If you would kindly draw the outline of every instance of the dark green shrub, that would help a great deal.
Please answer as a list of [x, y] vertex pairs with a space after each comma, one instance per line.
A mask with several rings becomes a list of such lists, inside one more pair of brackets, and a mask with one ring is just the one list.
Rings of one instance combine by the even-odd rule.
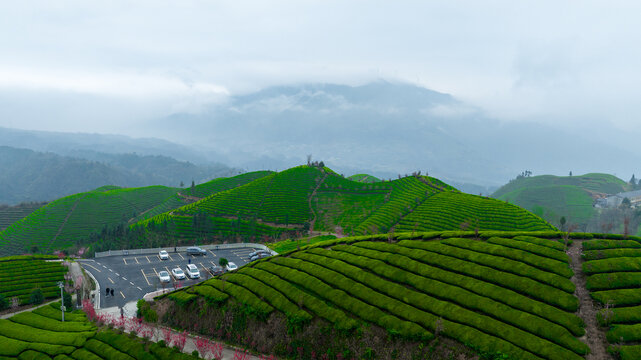
[[200, 354], [199, 354], [198, 350], [193, 350], [195, 351], [192, 351], [191, 355], [194, 357], [198, 358]]
[[72, 298], [71, 294], [67, 293], [68, 292], [63, 292], [63, 295], [64, 305], [69, 312], [73, 310], [74, 308], [74, 306], [72, 302]]
[[620, 272], [641, 272], [641, 257], [618, 257], [616, 258], [610, 258], [587, 261], [583, 263], [582, 267], [584, 272], [588, 274]]
[[40, 288], [36, 288], [31, 292], [30, 299], [30, 303], [35, 305], [42, 304], [44, 301], [44, 297], [41, 289]]
[[593, 240], [589, 241], [583, 241], [583, 250], [601, 250], [619, 248], [641, 248], [641, 243], [631, 240]]
[[589, 290], [603, 290], [638, 287], [641, 282], [641, 272], [614, 272], [612, 273], [605, 273], [592, 275], [588, 276], [586, 283], [586, 288]]
[[7, 299], [1, 294], [0, 295], [0, 311], [4, 310], [8, 308], [9, 308], [9, 303]]
[[592, 292], [590, 294], [594, 299], [604, 304], [610, 303], [614, 306], [627, 306], [641, 304], [641, 288], [634, 289], [622, 289], [608, 290]]
[[627, 257], [641, 257], [641, 249], [623, 248], [614, 249], [592, 250], [584, 251], [582, 256], [586, 260], [592, 260], [612, 258]]

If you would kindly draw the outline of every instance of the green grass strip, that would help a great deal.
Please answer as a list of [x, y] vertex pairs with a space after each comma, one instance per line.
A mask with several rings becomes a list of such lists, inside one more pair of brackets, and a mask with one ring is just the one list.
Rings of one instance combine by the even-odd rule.
[[85, 322], [81, 322], [67, 321], [63, 322], [30, 312], [24, 312], [12, 316], [9, 320], [16, 323], [29, 326], [38, 329], [60, 332], [79, 332], [94, 331], [97, 329], [91, 323]]
[[[433, 335], [422, 327], [412, 322], [399, 319], [398, 317], [386, 313], [380, 309], [350, 295], [346, 292], [331, 286], [315, 277], [294, 268], [274, 262], [275, 258], [268, 262], [263, 262], [257, 265], [262, 269], [268, 271], [283, 278], [286, 276], [289, 281], [310, 291], [320, 298], [330, 302], [363, 320], [377, 325], [391, 332], [406, 338], [415, 339], [419, 338], [428, 341], [433, 339]], [[287, 259], [290, 260], [300, 262], [299, 260]]]
[[601, 250], [619, 248], [641, 248], [641, 243], [631, 240], [592, 240], [588, 241], [584, 241], [582, 245], [583, 245], [583, 250]]
[[[397, 300], [390, 296], [390, 291], [386, 291], [385, 287], [373, 289], [349, 278], [336, 271], [302, 260], [278, 257], [271, 260], [283, 265], [297, 268], [351, 295], [387, 311], [402, 318], [416, 322], [429, 329], [434, 329], [439, 318], [431, 313], [423, 311], [418, 308]], [[469, 343], [489, 352], [502, 352], [520, 359], [537, 358], [534, 354], [528, 352], [508, 342], [480, 331], [472, 327], [456, 323], [442, 318], [443, 329], [442, 333], [447, 336], [458, 340], [464, 343]], [[390, 282], [382, 281], [387, 285], [394, 288], [396, 294], [409, 296], [407, 289], [403, 287], [401, 291]], [[412, 301], [415, 306], [421, 306], [420, 300], [425, 301], [429, 298], [425, 297], [417, 301]], [[308, 261], [311, 254], [305, 254], [300, 252], [295, 255], [304, 256]], [[368, 274], [359, 269], [355, 268], [359, 273]], [[372, 286], [373, 277], [368, 284]]]
[[[575, 312], [578, 308], [578, 300], [572, 295], [559, 289], [539, 282], [529, 278], [505, 272], [486, 266], [433, 252], [425, 251], [421, 251], [420, 245], [413, 248], [411, 242], [395, 248], [392, 247], [391, 252], [397, 252], [401, 254], [439, 268], [473, 277], [479, 279], [507, 288], [541, 301], [569, 312]], [[384, 251], [390, 250], [384, 243], [362, 242], [354, 245]], [[478, 254], [482, 256], [488, 256], [483, 254]]]
[[[583, 321], [574, 314], [566, 312], [555, 307], [533, 299], [516, 292], [488, 282], [472, 277], [441, 269], [413, 259], [407, 256], [396, 253], [386, 252], [354, 246], [338, 245], [331, 249], [335, 251], [345, 252], [380, 260], [400, 269], [406, 270], [415, 274], [460, 287], [474, 293], [503, 303], [509, 306], [543, 318], [553, 323], [559, 324], [567, 329], [575, 336], [581, 336], [585, 334]], [[395, 247], [401, 250], [408, 250], [394, 245], [384, 244], [390, 247]], [[423, 252], [417, 250], [418, 258]]]
[[610, 273], [605, 273], [592, 275], [588, 276], [586, 283], [586, 288], [589, 290], [605, 290], [627, 288], [637, 288], [641, 287], [641, 272], [614, 272]]
[[[525, 241], [521, 241], [514, 239], [507, 239], [498, 237], [494, 237], [486, 240], [489, 243], [525, 251], [532, 254], [559, 261], [565, 263], [569, 263], [569, 256], [563, 251]], [[551, 243], [553, 241], [546, 240]]]
[[588, 346], [577, 339], [564, 327], [531, 314], [513, 308], [485, 297], [481, 296], [456, 286], [416, 275], [393, 266], [388, 265], [383, 262], [335, 250], [331, 251], [316, 249], [307, 252], [340, 260], [363, 269], [367, 269], [386, 278], [395, 283], [409, 285], [430, 296], [457, 304], [469, 310], [482, 312], [496, 319], [564, 347], [579, 354], [586, 354], [589, 350]]
[[334, 324], [337, 329], [342, 330], [349, 330], [357, 327], [358, 323], [354, 320], [346, 316], [344, 312], [334, 307], [330, 307], [326, 303], [296, 287], [287, 281], [267, 271], [260, 269], [261, 265], [257, 263], [256, 268], [250, 267], [243, 267], [239, 271], [259, 281], [269, 284], [293, 301], [298, 301], [303, 306], [307, 308], [316, 315], [325, 319]]
[[584, 251], [582, 255], [585, 260], [592, 260], [613, 258], [628, 257], [641, 257], [641, 249], [636, 249], [624, 248], [622, 249], [612, 249], [596, 250], [592, 250]]
[[[318, 253], [298, 252], [291, 256], [308, 261], [329, 269], [334, 269], [349, 279], [404, 302], [431, 314], [464, 326], [469, 326], [487, 334], [506, 341], [518, 347], [534, 354], [548, 358], [573, 358], [577, 354], [585, 354], [590, 350], [586, 345], [578, 341], [565, 343], [560, 346], [508, 324], [460, 306], [454, 303], [444, 301], [424, 293], [413, 291], [395, 281], [390, 281], [363, 270], [361, 266], [354, 266], [344, 261], [332, 258], [331, 255], [323, 256], [332, 251], [322, 250]], [[421, 290], [440, 285], [439, 292], [444, 295], [448, 292], [447, 285], [419, 277], [414, 275], [412, 285], [416, 289], [419, 285]], [[562, 332], [557, 334], [565, 333], [570, 338], [575, 340], [564, 328], [558, 327]], [[378, 266], [373, 266], [376, 274], [385, 270]], [[454, 294], [449, 300], [459, 299], [456, 295], [475, 295], [465, 292], [468, 294]], [[553, 325], [546, 322], [540, 325]], [[357, 256], [347, 255], [353, 257]]]
[[641, 258], [635, 257], [623, 257], [619, 258], [611, 258], [587, 261], [582, 264], [583, 271], [588, 274], [592, 274], [616, 272], [637, 272], [641, 271]]
[[569, 279], [574, 275], [568, 264], [557, 260], [550, 259], [525, 251], [489, 243], [490, 238], [488, 242], [484, 242], [472, 239], [455, 238], [457, 239], [443, 239], [441, 243], [479, 252], [498, 256], [517, 261], [540, 269], [546, 272], [551, 272]]
[[591, 297], [603, 304], [609, 303], [614, 306], [627, 306], [641, 304], [641, 288], [635, 289], [619, 289], [590, 292]]

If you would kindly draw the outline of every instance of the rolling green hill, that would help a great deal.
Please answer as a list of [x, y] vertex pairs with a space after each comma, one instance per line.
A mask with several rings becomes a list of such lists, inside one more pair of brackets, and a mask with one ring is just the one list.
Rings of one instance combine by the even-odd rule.
[[612, 175], [604, 174], [585, 174], [587, 175], [562, 177], [547, 175], [521, 178], [513, 180], [496, 191], [492, 197], [518, 205], [545, 219], [558, 227], [560, 218], [564, 216], [569, 223], [579, 225], [582, 229], [596, 213], [593, 207], [594, 196], [599, 196], [627, 191], [628, 184]]
[[366, 183], [374, 183], [382, 181], [378, 178], [372, 175], [366, 174], [354, 174], [356, 175], [349, 176], [347, 179], [352, 181]]
[[[335, 239], [317, 243], [288, 253], [254, 262], [238, 270], [162, 296], [154, 306], [166, 312], [160, 321], [171, 326], [221, 335], [235, 344], [238, 339], [250, 339], [252, 348], [281, 357], [312, 358], [311, 354], [340, 353], [356, 358], [408, 358], [419, 349], [433, 346], [433, 338], [446, 338], [471, 347], [488, 358], [582, 360], [590, 348], [579, 339], [585, 334], [583, 320], [576, 315], [579, 303], [574, 294], [575, 286], [570, 279], [573, 275], [563, 244], [553, 239], [561, 235], [557, 232], [481, 232], [477, 240], [472, 232], [456, 232], [402, 233], [374, 235]], [[200, 314], [197, 321], [209, 324], [206, 330], [195, 326], [194, 314]], [[237, 324], [233, 327], [223, 327], [226, 322]], [[277, 344], [296, 344], [287, 348]], [[269, 332], [269, 337], [256, 335]]]
[[212, 237], [226, 238], [233, 237], [253, 238], [278, 236], [284, 233], [301, 235], [309, 230], [330, 233], [360, 234], [385, 233], [396, 229], [408, 231], [415, 227], [422, 230], [459, 230], [466, 221], [478, 221], [470, 227], [482, 230], [550, 230], [554, 228], [540, 218], [517, 207], [497, 200], [464, 194], [437, 179], [424, 176], [410, 176], [395, 180], [369, 184], [352, 181], [338, 175], [329, 169], [310, 166], [300, 166], [277, 173], [271, 173], [244, 185], [206, 197], [201, 200], [166, 213], [161, 214], [132, 225], [134, 229], [144, 228], [147, 233], [169, 232], [170, 236], [185, 240]]

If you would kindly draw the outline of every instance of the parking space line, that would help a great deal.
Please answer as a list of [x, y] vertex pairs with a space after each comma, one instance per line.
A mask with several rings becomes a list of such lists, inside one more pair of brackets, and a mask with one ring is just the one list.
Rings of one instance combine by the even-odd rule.
[[86, 263], [83, 263], [84, 266], [86, 266], [90, 267], [95, 270], [99, 272], [100, 272], [102, 271], [97, 268], [93, 266]]
[[113, 270], [111, 268], [107, 269], [111, 272], [113, 272]]
[[104, 265], [101, 266], [106, 269], [108, 268]]
[[116, 272], [115, 274], [116, 276], [120, 276], [119, 273]]
[[121, 278], [125, 281], [126, 281], [128, 280], [124, 277]]
[[214, 266], [218, 266], [212, 261], [209, 262]]
[[148, 257], [149, 256], [145, 256], [149, 264], [150, 262], [151, 264], [151, 262]]
[[169, 255], [168, 256], [171, 261], [174, 261], [172, 257]]
[[133, 286], [135, 286], [133, 282], [130, 281], [130, 284]]
[[148, 280], [146, 275], [142, 269], [141, 270], [141, 271], [145, 279], [149, 286], [151, 286], [151, 284]]
[[135, 258], [134, 258], [137, 264], [139, 264], [139, 262], [136, 256]]
[[122, 292], [123, 291], [119, 291], [119, 292], [123, 298], [124, 300], [125, 296]]
[[123, 258], [123, 261], [125, 265], [128, 265], [126, 260], [127, 259]]
[[137, 289], [141, 291], [143, 290], [141, 288], [137, 286]]
[[158, 272], [156, 271], [155, 267], [153, 269], [155, 274], [157, 275], [155, 276], [158, 276]]
[[209, 250], [208, 250], [215, 258], [216, 256], [216, 255], [213, 251]]
[[108, 279], [112, 284], [116, 284], [115, 283], [109, 276]]
[[176, 254], [180, 256], [182, 260], [184, 260], [184, 256], [183, 258], [182, 254], [178, 253]]

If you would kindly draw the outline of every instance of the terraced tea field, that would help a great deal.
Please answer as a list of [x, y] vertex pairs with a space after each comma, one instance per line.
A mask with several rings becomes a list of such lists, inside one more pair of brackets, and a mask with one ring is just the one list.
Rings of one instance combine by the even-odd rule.
[[606, 338], [611, 345], [608, 350], [619, 355], [622, 360], [635, 360], [641, 358], [641, 305], [641, 244], [635, 237], [635, 240], [587, 240], [583, 242], [583, 257], [585, 261], [582, 265], [583, 271], [588, 275], [586, 285], [591, 292], [591, 296], [601, 307], [597, 317], [600, 325], [609, 327]]
[[199, 198], [203, 198], [223, 191], [232, 189], [246, 184], [271, 174], [271, 171], [254, 171], [227, 178], [218, 178], [202, 184], [196, 185], [193, 190], [190, 187], [180, 191], [182, 194]]
[[0, 205], [0, 231], [4, 230], [13, 223], [27, 216], [42, 206], [46, 205], [46, 203], [25, 203], [17, 205], [14, 206]]
[[61, 322], [60, 303], [58, 302], [37, 309], [31, 312], [20, 313], [6, 320], [0, 320], [0, 359], [49, 359], [64, 360], [68, 359], [85, 360], [110, 359], [161, 360], [169, 359], [190, 360], [198, 358], [181, 353], [176, 350], [124, 334], [120, 334], [105, 328], [100, 329], [88, 320], [85, 314], [79, 311], [65, 314], [65, 321]]
[[57, 283], [64, 280], [64, 276], [68, 270], [62, 263], [57, 261], [53, 262], [44, 261], [48, 258], [53, 259], [57, 259], [57, 257], [51, 256], [14, 256], [12, 257], [0, 258], [0, 294], [9, 302], [13, 297], [17, 297], [21, 304], [29, 304], [31, 292], [37, 288], [41, 289], [45, 299], [52, 298], [60, 298], [60, 292]]
[[[585, 334], [583, 320], [576, 315], [579, 304], [571, 278], [573, 274], [563, 244], [556, 240], [562, 234], [554, 232], [481, 232], [479, 239], [473, 238], [474, 232], [396, 233], [390, 242], [388, 234], [337, 239], [313, 244], [300, 250], [248, 264], [239, 270], [172, 293], [160, 300], [159, 307], [172, 306], [163, 321], [174, 325], [190, 327], [186, 321], [178, 324], [176, 319], [194, 312], [209, 303], [235, 314], [233, 306], [240, 306], [255, 319], [244, 328], [240, 326], [223, 331], [234, 331], [230, 338], [252, 338], [251, 332], [265, 331], [280, 318], [286, 318], [289, 329], [308, 335], [291, 336], [275, 333], [270, 341], [253, 338], [257, 349], [280, 356], [292, 356], [291, 350], [278, 346], [279, 342], [295, 341], [301, 352], [313, 349], [317, 353], [348, 351], [351, 356], [361, 358], [374, 351], [345, 342], [346, 349], [337, 349], [335, 344], [321, 349], [314, 329], [330, 327], [347, 339], [353, 336], [364, 336], [374, 329], [384, 329], [391, 335], [414, 344], [429, 342], [436, 336], [450, 338], [486, 354], [502, 354], [514, 359], [583, 359], [590, 348], [578, 338]], [[219, 318], [214, 310], [202, 320]], [[215, 328], [223, 325], [210, 322]]]

